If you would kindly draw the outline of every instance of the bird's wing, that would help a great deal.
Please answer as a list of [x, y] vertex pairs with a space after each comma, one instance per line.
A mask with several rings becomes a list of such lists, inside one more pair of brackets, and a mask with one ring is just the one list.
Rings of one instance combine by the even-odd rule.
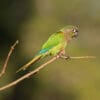
[[64, 40], [64, 34], [60, 32], [56, 32], [58, 33], [55, 33], [49, 37], [49, 38], [45, 44], [44, 42], [44, 46], [43, 44], [41, 51], [40, 49], [41, 54], [43, 52], [45, 52], [54, 47], [60, 43]]

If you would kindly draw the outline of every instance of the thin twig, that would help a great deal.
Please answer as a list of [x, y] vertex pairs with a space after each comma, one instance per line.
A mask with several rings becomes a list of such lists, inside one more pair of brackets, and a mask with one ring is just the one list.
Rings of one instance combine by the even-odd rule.
[[93, 59], [97, 57], [94, 56], [82, 56], [78, 57], [68, 57], [71, 59]]
[[0, 78], [3, 76], [6, 70], [8, 62], [13, 51], [15, 47], [18, 43], [20, 41], [17, 40], [11, 47], [10, 51], [9, 52], [5, 61], [2, 69], [0, 73]]
[[[40, 71], [42, 69], [47, 65], [51, 63], [57, 59], [61, 57], [59, 56], [55, 56], [57, 57], [54, 57], [45, 63], [40, 66], [34, 70], [28, 73], [14, 81], [0, 88], [0, 91], [2, 91], [15, 85], [27, 78], [28, 78], [33, 75]], [[96, 58], [93, 56], [83, 56], [81, 57], [70, 57], [67, 59], [71, 58], [69, 59], [77, 59], [90, 58]]]
[[25, 79], [30, 77], [30, 76], [35, 74], [45, 67], [45, 66], [49, 64], [58, 58], [60, 57], [58, 56], [56, 57], [54, 57], [45, 63], [40, 66], [34, 70], [28, 73], [16, 80], [0, 88], [0, 91], [4, 90], [13, 86]]

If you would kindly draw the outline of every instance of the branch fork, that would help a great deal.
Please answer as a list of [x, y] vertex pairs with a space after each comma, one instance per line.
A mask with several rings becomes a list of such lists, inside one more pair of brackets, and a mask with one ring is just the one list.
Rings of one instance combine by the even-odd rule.
[[[33, 75], [37, 73], [49, 64], [56, 60], [56, 59], [61, 58], [68, 60], [69, 59], [92, 59], [97, 57], [91, 56], [85, 56], [75, 57], [71, 57], [63, 55], [61, 55], [57, 54], [59, 55], [55, 56], [51, 59], [45, 63], [41, 65], [34, 70], [24, 75], [12, 82], [4, 86], [0, 87], [0, 91], [6, 90], [7, 89], [13, 86], [14, 86], [22, 81], [27, 78], [28, 78]], [[1, 78], [3, 76], [6, 70], [9, 59], [15, 47], [18, 43], [18, 39], [11, 48], [6, 59], [3, 67], [1, 71], [0, 76]]]

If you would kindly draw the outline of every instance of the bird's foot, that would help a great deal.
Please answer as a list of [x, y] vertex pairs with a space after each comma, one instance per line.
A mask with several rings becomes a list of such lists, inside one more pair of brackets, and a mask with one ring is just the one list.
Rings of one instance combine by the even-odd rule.
[[62, 55], [60, 55], [60, 58], [62, 58], [66, 60], [70, 58], [70, 56]]

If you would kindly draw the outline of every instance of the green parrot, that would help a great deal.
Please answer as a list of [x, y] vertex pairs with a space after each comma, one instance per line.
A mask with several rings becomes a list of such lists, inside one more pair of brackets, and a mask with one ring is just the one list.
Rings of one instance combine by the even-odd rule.
[[29, 67], [29, 66], [42, 58], [44, 58], [44, 57], [49, 55], [58, 56], [58, 55], [63, 58], [67, 58], [69, 57], [65, 55], [65, 48], [70, 40], [75, 37], [77, 37], [78, 33], [78, 28], [74, 26], [70, 25], [67, 26], [56, 32], [52, 34], [49, 38], [44, 44], [40, 50], [34, 58], [22, 67], [16, 72], [18, 72], [22, 70], [24, 70]]

